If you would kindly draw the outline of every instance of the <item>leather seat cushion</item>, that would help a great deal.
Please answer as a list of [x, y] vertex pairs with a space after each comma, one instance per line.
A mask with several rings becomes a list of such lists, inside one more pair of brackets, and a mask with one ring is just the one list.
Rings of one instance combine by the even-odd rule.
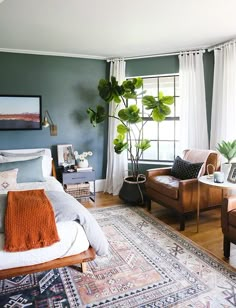
[[236, 210], [233, 210], [229, 212], [228, 215], [228, 220], [229, 224], [235, 227], [236, 227]]
[[148, 187], [160, 193], [169, 197], [170, 198], [175, 199], [177, 200], [179, 196], [179, 182], [180, 180], [172, 176], [163, 175], [161, 176], [155, 176], [149, 177], [146, 183], [146, 187]]

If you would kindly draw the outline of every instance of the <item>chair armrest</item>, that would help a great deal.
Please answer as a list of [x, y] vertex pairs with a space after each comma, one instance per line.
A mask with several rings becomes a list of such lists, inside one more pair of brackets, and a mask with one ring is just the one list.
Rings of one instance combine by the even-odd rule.
[[182, 190], [186, 189], [192, 185], [193, 184], [194, 184], [198, 183], [198, 179], [196, 178], [192, 179], [182, 180], [180, 180], [179, 185], [179, 189]]
[[146, 176], [147, 178], [152, 176], [165, 175], [170, 175], [171, 173], [171, 167], [165, 167], [161, 168], [155, 168], [146, 170]]
[[228, 231], [228, 213], [232, 211], [236, 210], [236, 197], [235, 195], [233, 196], [229, 196], [228, 198], [224, 198], [223, 203], [221, 209], [221, 226], [223, 231], [226, 232]]

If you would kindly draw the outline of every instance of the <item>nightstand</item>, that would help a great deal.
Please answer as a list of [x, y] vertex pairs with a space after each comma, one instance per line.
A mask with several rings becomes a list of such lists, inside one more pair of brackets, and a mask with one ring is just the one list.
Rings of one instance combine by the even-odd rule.
[[[91, 199], [91, 200], [95, 202], [95, 171], [93, 170], [83, 170], [85, 171], [74, 172], [70, 172], [62, 171], [62, 183], [65, 190], [65, 191], [73, 196], [77, 199], [79, 199], [87, 197]], [[91, 191], [89, 182], [93, 182], [93, 191]]]

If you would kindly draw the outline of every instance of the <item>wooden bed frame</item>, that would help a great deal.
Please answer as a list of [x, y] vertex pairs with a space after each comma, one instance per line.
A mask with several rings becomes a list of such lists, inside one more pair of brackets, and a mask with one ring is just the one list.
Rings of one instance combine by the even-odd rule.
[[[88, 262], [94, 260], [96, 256], [95, 250], [91, 247], [90, 247], [85, 251], [79, 254], [62, 258], [58, 258], [50, 261], [30, 266], [26, 266], [1, 270], [0, 271], [0, 279], [3, 279], [16, 276], [34, 273], [51, 269], [56, 268], [67, 266], [71, 266], [77, 264], [81, 264], [81, 271], [84, 272], [86, 271], [86, 262]], [[56, 177], [56, 172], [54, 163], [52, 160], [52, 176]]]
[[60, 258], [47, 262], [34, 265], [30, 266], [26, 266], [14, 268], [12, 268], [4, 270], [0, 270], [0, 279], [3, 279], [16, 276], [34, 273], [51, 269], [56, 268], [78, 264], [82, 264], [81, 267], [81, 271], [84, 272], [86, 271], [86, 262], [92, 261], [95, 257], [96, 256], [95, 251], [91, 246], [88, 250], [79, 254], [62, 258]]

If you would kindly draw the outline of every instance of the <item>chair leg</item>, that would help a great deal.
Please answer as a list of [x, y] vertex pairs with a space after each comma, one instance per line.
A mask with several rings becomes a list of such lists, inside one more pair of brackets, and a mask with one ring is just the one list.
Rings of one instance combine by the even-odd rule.
[[151, 211], [151, 199], [147, 197], [146, 200], [146, 204], [148, 212], [149, 211]]
[[179, 216], [180, 226], [179, 230], [182, 231], [186, 230], [185, 229], [185, 215], [184, 214], [180, 214]]
[[230, 243], [229, 239], [225, 236], [224, 237], [224, 242], [223, 246], [224, 252], [224, 257], [228, 259], [230, 256]]

